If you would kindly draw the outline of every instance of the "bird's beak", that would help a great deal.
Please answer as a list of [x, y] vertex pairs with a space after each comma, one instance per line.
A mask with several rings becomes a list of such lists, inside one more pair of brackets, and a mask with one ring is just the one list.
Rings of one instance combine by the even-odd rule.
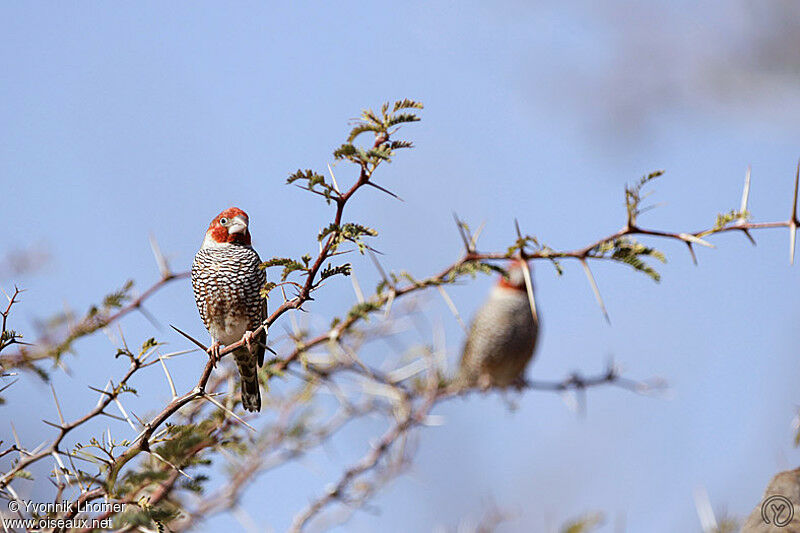
[[240, 216], [235, 216], [232, 220], [232, 222], [228, 229], [229, 234], [234, 234], [239, 233], [244, 234], [247, 230], [247, 220]]

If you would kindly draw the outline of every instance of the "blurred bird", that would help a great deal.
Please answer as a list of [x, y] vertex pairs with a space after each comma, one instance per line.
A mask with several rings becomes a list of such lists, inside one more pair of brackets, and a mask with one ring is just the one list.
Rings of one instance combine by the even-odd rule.
[[521, 387], [524, 383], [524, 372], [534, 353], [539, 325], [538, 318], [533, 315], [526, 288], [523, 261], [518, 260], [510, 265], [507, 276], [502, 276], [491, 290], [488, 299], [479, 310], [473, 320], [464, 347], [459, 370], [454, 383], [457, 388], [479, 387], [485, 390], [491, 387], [505, 388], [512, 385]]
[[252, 333], [267, 317], [266, 299], [260, 297], [260, 291], [266, 280], [266, 272], [258, 268], [261, 261], [257, 253], [251, 246], [248, 215], [239, 208], [232, 207], [223, 211], [213, 219], [209, 226], [201, 247], [195, 256], [191, 272], [192, 285], [199, 313], [212, 339], [208, 352], [215, 365], [219, 358], [220, 346], [232, 344], [244, 339], [247, 346], [234, 350], [233, 355], [241, 376], [242, 404], [247, 411], [260, 411], [261, 402], [257, 370], [263, 363], [267, 335], [265, 330], [256, 337]]

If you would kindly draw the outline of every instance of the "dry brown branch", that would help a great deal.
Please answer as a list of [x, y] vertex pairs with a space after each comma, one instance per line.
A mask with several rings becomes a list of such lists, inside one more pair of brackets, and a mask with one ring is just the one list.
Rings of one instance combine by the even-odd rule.
[[[19, 457], [0, 477], [0, 495], [10, 499], [19, 498], [11, 482], [26, 475], [30, 465], [52, 458], [57, 498], [69, 497], [76, 503], [102, 498], [127, 503], [135, 511], [172, 530], [188, 530], [215, 513], [236, 509], [242, 493], [264, 472], [295, 459], [326, 442], [352, 420], [377, 412], [392, 422], [364, 457], [346, 468], [331, 487], [295, 516], [291, 530], [300, 531], [338, 504], [354, 509], [363, 505], [378, 488], [405, 469], [411, 454], [409, 442], [414, 429], [432, 423], [432, 411], [439, 403], [475, 392], [450, 386], [444, 367], [430, 350], [415, 355], [412, 363], [389, 368], [373, 368], [359, 357], [359, 350], [370, 336], [388, 337], [377, 325], [370, 331], [365, 319], [380, 312], [387, 321], [391, 308], [430, 288], [437, 288], [459, 323], [461, 316], [443, 286], [473, 274], [499, 268], [492, 263], [517, 259], [557, 261], [565, 258], [581, 263], [605, 318], [609, 316], [589, 264], [595, 260], [627, 261], [613, 254], [627, 237], [642, 236], [686, 243], [696, 263], [694, 245], [713, 246], [705, 239], [719, 233], [740, 231], [753, 243], [753, 230], [789, 227], [791, 261], [797, 224], [798, 168], [790, 219], [779, 222], [749, 222], [747, 211], [751, 174], [746, 176], [740, 209], [720, 224], [691, 233], [641, 228], [638, 188], [629, 190], [627, 216], [623, 228], [584, 246], [569, 251], [556, 251], [517, 231], [517, 244], [506, 251], [478, 252], [479, 229], [474, 235], [465, 223], [454, 217], [465, 249], [462, 256], [433, 275], [420, 279], [385, 272], [369, 246], [337, 232], [321, 233], [318, 253], [304, 261], [302, 282], [283, 280], [278, 284], [285, 298], [253, 334], [269, 330], [287, 311], [300, 310], [316, 296], [330, 274], [330, 260], [344, 252], [337, 248], [345, 240], [370, 253], [383, 284], [368, 297], [359, 289], [358, 306], [319, 333], [309, 334], [296, 327], [287, 337], [290, 344], [262, 369], [262, 382], [268, 387], [273, 379], [289, 373], [300, 378], [285, 385], [289, 392], [272, 390], [267, 399], [278, 419], [258, 428], [253, 415], [236, 414], [236, 396], [222, 392], [232, 390], [234, 372], [229, 364], [216, 369], [209, 359], [192, 389], [179, 393], [156, 342], [145, 344], [137, 356], [126, 347], [119, 352], [129, 358], [130, 366], [116, 385], [109, 381], [95, 407], [72, 422], [65, 422], [55, 388], [53, 394], [59, 423], [44, 421], [57, 430], [53, 440], [28, 451], [15, 436], [15, 443], [0, 452], [0, 458], [17, 453]], [[161, 278], [135, 299], [91, 314], [66, 330], [67, 341], [87, 335], [116, 322], [133, 310], [143, 311], [144, 302], [169, 282], [186, 278], [188, 273], [173, 274], [154, 239], [150, 240]], [[135, 373], [154, 365], [161, 365], [172, 399], [149, 418], [127, 412], [120, 399]], [[614, 386], [638, 393], [652, 393], [662, 385], [657, 382], [639, 382], [624, 378], [612, 365], [603, 373], [586, 377], [576, 373], [560, 381], [527, 381], [519, 391], [580, 392], [592, 387]], [[229, 446], [240, 452], [227, 482], [190, 505], [180, 500], [186, 483], [197, 481], [190, 473], [207, 454], [230, 455]], [[313, 184], [303, 187], [335, 205], [331, 227], [342, 227], [346, 205], [364, 185], [398, 198], [394, 193], [371, 181], [377, 164], [360, 161], [356, 181], [343, 192], [335, 178], [331, 187], [320, 192]], [[66, 435], [102, 415], [126, 424], [139, 433], [130, 441], [115, 442], [111, 430], [76, 454], [64, 449]], [[47, 342], [30, 349], [23, 347], [0, 361], [4, 367], [30, 367], [37, 362], [60, 356], [65, 342]], [[303, 403], [315, 399], [322, 389], [339, 404], [335, 414], [301, 424], [296, 421], [305, 415]], [[0, 350], [12, 344], [22, 344], [18, 335], [7, 333], [7, 319], [20, 291], [16, 290], [2, 316]], [[173, 456], [164, 451], [182, 430], [193, 431], [191, 444]], [[381, 131], [372, 146], [373, 157], [387, 157], [384, 151], [392, 144], [389, 133]], [[138, 468], [155, 473], [145, 481], [125, 487]], [[75, 460], [98, 464], [98, 474], [92, 476], [75, 467]], [[204, 343], [175, 327], [182, 336], [202, 350], [208, 350]], [[534, 314], [532, 274], [526, 269], [526, 285]], [[242, 339], [222, 349], [221, 357], [245, 345]], [[311, 360], [312, 352], [326, 349], [326, 361]], [[77, 511], [59, 514], [61, 518], [74, 518]], [[122, 416], [107, 411], [113, 402]], [[353, 130], [374, 131], [368, 123]], [[183, 510], [184, 517], [170, 514], [176, 507]], [[133, 521], [121, 530], [136, 530]], [[292, 286], [296, 291], [291, 297], [285, 294]]]

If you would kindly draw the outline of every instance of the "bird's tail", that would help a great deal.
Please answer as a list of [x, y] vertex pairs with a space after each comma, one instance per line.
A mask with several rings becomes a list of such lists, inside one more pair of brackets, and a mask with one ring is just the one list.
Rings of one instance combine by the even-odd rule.
[[241, 396], [243, 408], [248, 411], [256, 412], [260, 411], [261, 405], [260, 391], [257, 373], [257, 366], [255, 357], [245, 348], [234, 350], [233, 355], [241, 377]]

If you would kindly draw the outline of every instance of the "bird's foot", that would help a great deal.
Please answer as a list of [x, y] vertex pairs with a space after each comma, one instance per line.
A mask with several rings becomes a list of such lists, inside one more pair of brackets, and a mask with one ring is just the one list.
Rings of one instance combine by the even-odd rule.
[[247, 329], [242, 337], [249, 352], [252, 354], [255, 352], [253, 345], [254, 337], [253, 332]]
[[220, 350], [221, 346], [220, 342], [215, 339], [212, 339], [212, 343], [208, 349], [207, 352], [212, 363], [215, 368], [220, 358]]
[[518, 376], [510, 385], [518, 391], [521, 391], [529, 387], [529, 383], [527, 381], [524, 376]]

